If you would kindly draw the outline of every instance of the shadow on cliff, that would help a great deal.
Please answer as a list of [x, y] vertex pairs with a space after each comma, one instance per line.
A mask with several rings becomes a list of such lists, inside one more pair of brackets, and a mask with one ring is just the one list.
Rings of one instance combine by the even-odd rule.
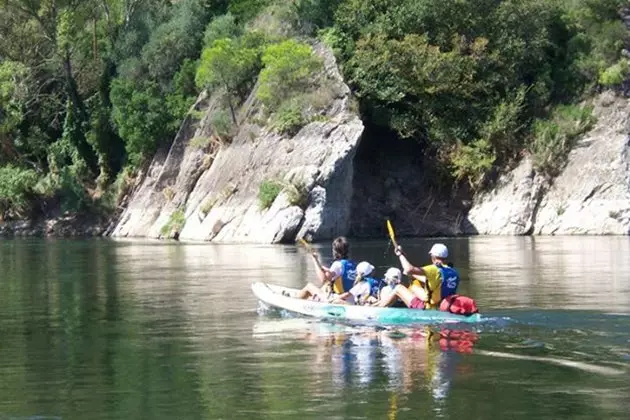
[[[349, 236], [360, 238], [382, 237], [386, 235], [385, 220], [391, 220], [399, 236], [451, 236], [463, 234], [462, 225], [467, 222], [466, 215], [471, 203], [471, 193], [465, 189], [440, 188], [436, 165], [429, 160], [424, 146], [413, 140], [402, 140], [387, 128], [374, 124], [369, 116], [363, 115], [365, 130], [357, 151], [354, 162], [352, 217]], [[474, 232], [474, 226], [467, 226], [466, 233]]]

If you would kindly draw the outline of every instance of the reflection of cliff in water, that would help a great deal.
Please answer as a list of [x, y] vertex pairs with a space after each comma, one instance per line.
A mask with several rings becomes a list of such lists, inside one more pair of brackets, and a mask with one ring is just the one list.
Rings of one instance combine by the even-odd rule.
[[216, 323], [216, 316], [229, 315], [252, 311], [257, 305], [249, 287], [252, 281], [262, 281], [293, 286], [303, 284], [308, 268], [305, 255], [297, 253], [294, 247], [242, 245], [192, 244], [168, 244], [146, 241], [123, 241], [116, 248], [118, 269], [126, 280], [122, 286], [146, 307], [173, 313], [180, 312], [191, 320], [205, 320]]
[[470, 239], [469, 275], [473, 285], [473, 294], [482, 308], [486, 302], [503, 307], [538, 307], [554, 309], [572, 309], [618, 311], [626, 311], [630, 301], [630, 296], [626, 291], [630, 285], [630, 279], [624, 274], [630, 272], [630, 240], [625, 237], [476, 237]]

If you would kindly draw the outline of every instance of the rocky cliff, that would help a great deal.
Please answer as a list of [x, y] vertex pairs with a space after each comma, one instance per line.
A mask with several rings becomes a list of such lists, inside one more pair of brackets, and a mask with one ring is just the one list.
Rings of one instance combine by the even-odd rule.
[[[594, 112], [597, 122], [569, 154], [567, 164], [558, 176], [551, 180], [537, 173], [529, 157], [525, 157], [516, 168], [502, 175], [491, 189], [470, 199], [466, 190], [445, 195], [431, 190], [431, 175], [421, 145], [413, 142], [392, 141], [383, 148], [383, 139], [394, 136], [375, 127], [365, 127], [351, 103], [350, 90], [343, 81], [331, 52], [318, 43], [315, 50], [325, 61], [325, 76], [334, 82], [334, 94], [323, 114], [291, 136], [279, 134], [262, 122], [254, 90], [239, 110], [237, 131], [230, 144], [216, 140], [210, 121], [221, 105], [221, 95], [201, 95], [172, 144], [157, 153], [147, 170], [139, 177], [122, 214], [108, 233], [116, 237], [176, 238], [201, 241], [271, 243], [292, 242], [298, 237], [320, 240], [343, 234], [364, 238], [385, 237], [384, 218], [392, 219], [399, 235], [422, 236], [473, 234], [505, 235], [568, 234], [630, 234], [630, 179], [629, 132], [630, 100], [607, 91], [594, 99]], [[261, 208], [259, 194], [264, 183], [279, 184], [281, 191], [267, 208]], [[200, 147], [199, 138], [212, 139]]]
[[[243, 242], [266, 243], [293, 242], [297, 236], [320, 239], [347, 233], [350, 227], [350, 215], [353, 192], [353, 161], [364, 127], [357, 113], [352, 110], [350, 91], [343, 81], [331, 52], [320, 44], [314, 46], [317, 54], [324, 58], [325, 76], [330, 83], [333, 94], [324, 112], [314, 121], [301, 128], [294, 136], [281, 135], [261, 123], [257, 116], [257, 104], [254, 90], [239, 111], [237, 131], [229, 144], [216, 140], [210, 124], [213, 115], [219, 107], [220, 95], [202, 95], [194, 106], [195, 112], [191, 112], [171, 145], [157, 153], [148, 169], [139, 177], [124, 211], [110, 233], [115, 237], [174, 237], [186, 240], [210, 240], [222, 242]], [[268, 208], [261, 208], [259, 197], [261, 184], [281, 186], [281, 191]], [[196, 139], [210, 139], [200, 148]], [[201, 112], [202, 118], [195, 118]]]
[[501, 177], [495, 188], [476, 197], [472, 208], [462, 226], [462, 232], [470, 234], [525, 235], [529, 234], [556, 235], [587, 234], [630, 234], [630, 100], [607, 91], [594, 100], [594, 114], [598, 120], [593, 129], [580, 139], [569, 155], [567, 164], [559, 176], [550, 181], [535, 172], [530, 158], [525, 158], [517, 168]]

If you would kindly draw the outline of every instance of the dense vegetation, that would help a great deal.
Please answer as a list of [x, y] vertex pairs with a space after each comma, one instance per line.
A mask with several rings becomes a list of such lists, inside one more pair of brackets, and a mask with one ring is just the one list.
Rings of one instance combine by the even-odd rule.
[[318, 38], [335, 50], [347, 81], [359, 99], [364, 119], [392, 130], [392, 140], [421, 142], [441, 185], [464, 181], [475, 187], [482, 185], [490, 169], [508, 164], [524, 150], [532, 153], [539, 168], [553, 175], [574, 139], [592, 124], [590, 111], [575, 104], [603, 86], [618, 86], [626, 79], [628, 64], [621, 54], [627, 34], [618, 12], [628, 0], [315, 0], [0, 0], [0, 217], [27, 217], [52, 203], [64, 210], [111, 210], [132, 175], [163, 144], [173, 138], [184, 116], [203, 88], [223, 93], [225, 107], [211, 119], [217, 135], [228, 140], [237, 122], [236, 110], [259, 80], [258, 96], [270, 125], [289, 135], [311, 118], [306, 110], [318, 107], [327, 88], [315, 77], [322, 65], [306, 39]]

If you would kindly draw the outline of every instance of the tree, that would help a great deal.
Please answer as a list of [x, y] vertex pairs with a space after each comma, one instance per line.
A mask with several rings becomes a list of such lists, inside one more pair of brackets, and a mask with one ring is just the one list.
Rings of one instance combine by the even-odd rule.
[[274, 109], [288, 97], [306, 88], [315, 72], [322, 67], [322, 60], [313, 54], [313, 50], [308, 44], [300, 43], [293, 39], [290, 39], [277, 44], [272, 44], [267, 47], [262, 57], [264, 67], [260, 75], [260, 87], [256, 96], [267, 106]]
[[257, 49], [241, 46], [238, 40], [224, 38], [213, 42], [211, 46], [204, 48], [196, 76], [196, 82], [199, 87], [205, 89], [224, 88], [233, 123], [237, 123], [235, 112], [235, 100], [241, 96], [248, 82], [252, 80], [259, 66], [259, 54]]

